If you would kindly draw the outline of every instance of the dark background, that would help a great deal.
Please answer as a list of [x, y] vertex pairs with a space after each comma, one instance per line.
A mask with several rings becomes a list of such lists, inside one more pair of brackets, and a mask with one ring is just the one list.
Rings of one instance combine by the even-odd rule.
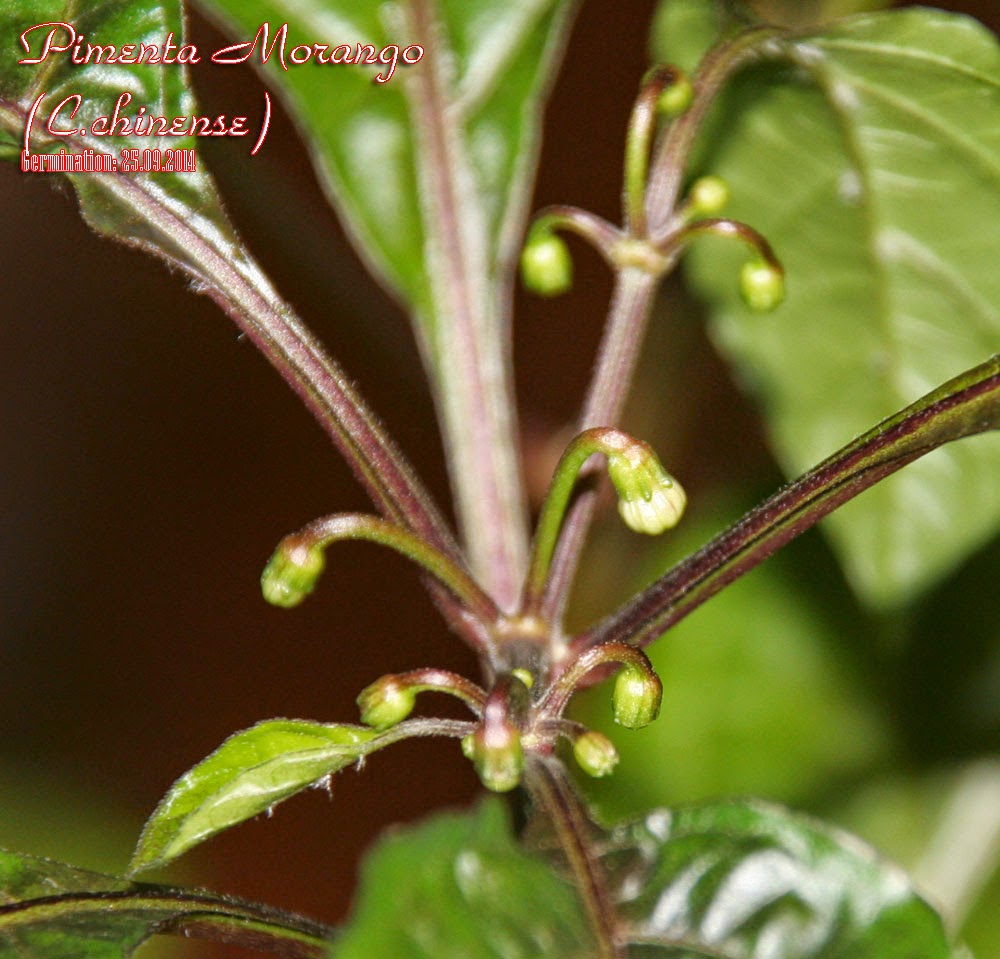
[[[173, 779], [238, 729], [274, 716], [352, 721], [356, 693], [380, 673], [434, 664], [475, 674], [473, 658], [446, 632], [409, 565], [368, 545], [347, 544], [330, 551], [327, 575], [313, 598], [293, 613], [267, 607], [259, 596], [259, 571], [280, 537], [318, 514], [368, 507], [343, 464], [288, 389], [206, 298], [191, 295], [183, 278], [145, 256], [97, 237], [84, 226], [69, 188], [7, 168], [0, 170], [0, 558], [0, 844], [110, 870], [123, 868], [140, 824]], [[235, 140], [197, 148], [217, 173], [231, 214], [280, 290], [347, 368], [442, 502], [448, 497], [431, 405], [404, 317], [360, 268], [312, 176], [309, 159], [286, 116], [277, 116], [264, 151], [252, 160]], [[190, 854], [166, 879], [190, 881], [337, 921], [349, 906], [359, 855], [382, 828], [476, 796], [479, 783], [453, 743], [407, 744], [374, 757], [362, 774], [341, 773], [332, 798], [312, 792]], [[647, 65], [646, 38], [653, 2], [584, 3], [550, 107], [535, 206], [568, 201], [617, 220], [624, 127], [631, 98]], [[575, 246], [578, 279], [571, 295], [547, 302], [519, 295], [516, 313], [518, 388], [531, 488], [537, 494], [546, 481], [556, 433], [571, 422], [588, 373], [611, 282], [595, 254]], [[687, 380], [657, 401], [671, 407], [673, 453], [691, 487], [710, 482], [737, 461], [764, 483], [776, 478], [749, 411], [694, 325], [682, 343]], [[193, 74], [206, 113], [260, 113], [261, 89], [249, 71], [202, 64]], [[192, 16], [192, 40], [205, 50], [224, 43], [204, 20]], [[1000, 15], [993, 3], [939, 4], [973, 13], [996, 29]], [[707, 430], [730, 458], [696, 452], [690, 438]], [[651, 355], [667, 355], [654, 335]]]

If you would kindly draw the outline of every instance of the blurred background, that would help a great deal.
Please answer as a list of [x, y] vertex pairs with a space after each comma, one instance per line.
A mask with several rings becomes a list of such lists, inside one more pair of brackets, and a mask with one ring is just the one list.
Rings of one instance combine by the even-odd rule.
[[[369, 544], [335, 547], [317, 594], [293, 613], [271, 608], [259, 596], [258, 573], [281, 535], [326, 512], [367, 508], [364, 496], [297, 399], [212, 304], [157, 261], [98, 238], [83, 225], [68, 186], [0, 168], [0, 213], [7, 237], [0, 252], [0, 556], [0, 845], [107, 871], [123, 870], [142, 822], [173, 780], [237, 729], [276, 716], [352, 722], [358, 690], [382, 673], [433, 664], [474, 674], [474, 658], [447, 633], [407, 563]], [[822, 814], [859, 832], [918, 873], [931, 894], [966, 842], [983, 853], [980, 826], [1000, 804], [1000, 544], [988, 546], [912, 609], [875, 616], [853, 600], [821, 535], [813, 532], [685, 622], [657, 655], [667, 687], [663, 720], [646, 733], [615, 736], [623, 750], [622, 772], [593, 796], [607, 816], [719, 794], [758, 794]], [[448, 493], [430, 400], [404, 316], [363, 271], [323, 197], [292, 123], [279, 110], [265, 148], [255, 159], [230, 141], [199, 144], [239, 228], [282, 292], [344, 365], [442, 502]], [[655, 322], [625, 426], [651, 441], [687, 488], [694, 507], [685, 529], [664, 546], [637, 542], [612, 516], [597, 528], [573, 609], [577, 626], [602, 613], [781, 483], [752, 409], [706, 341], [698, 308], [670, 281], [657, 307], [672, 323]], [[479, 782], [452, 742], [403, 744], [338, 777], [332, 797], [312, 791], [192, 852], [161, 878], [230, 892], [337, 922], [349, 909], [360, 856], [382, 828], [474, 800]], [[630, 103], [644, 70], [653, 0], [612, 3], [583, 3], [550, 105], [534, 206], [568, 201], [617, 221], [624, 131]], [[610, 288], [610, 275], [594, 253], [575, 245], [577, 279], [572, 293], [553, 302], [517, 295], [515, 357], [529, 486], [536, 506], [585, 387]], [[987, 850], [955, 908], [978, 955], [1000, 954], [1000, 849]], [[192, 72], [205, 113], [260, 113], [262, 90], [251, 71], [202, 65]], [[992, 2], [938, 4], [974, 15], [997, 31], [1000, 11]], [[223, 39], [195, 12], [189, 28], [197, 46], [215, 50]], [[237, 952], [185, 944], [170, 955], [227, 956]], [[774, 3], [768, 13], [801, 17], [816, 4]], [[607, 712], [607, 693], [597, 690], [583, 707], [590, 717]]]

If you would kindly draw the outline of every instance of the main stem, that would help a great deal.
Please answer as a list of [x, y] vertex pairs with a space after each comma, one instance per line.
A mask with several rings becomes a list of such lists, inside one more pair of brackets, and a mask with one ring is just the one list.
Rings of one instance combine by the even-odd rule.
[[[618, 272], [608, 321], [587, 395], [577, 428], [578, 433], [594, 427], [616, 425], [620, 417], [637, 362], [653, 302], [658, 278], [638, 268], [627, 267]], [[569, 592], [581, 556], [582, 548], [596, 508], [597, 492], [595, 482], [584, 486], [567, 513], [561, 538], [553, 559], [541, 608], [543, 618], [551, 624], [556, 632], [560, 632]], [[581, 480], [597, 476], [597, 460], [593, 459], [581, 472]]]

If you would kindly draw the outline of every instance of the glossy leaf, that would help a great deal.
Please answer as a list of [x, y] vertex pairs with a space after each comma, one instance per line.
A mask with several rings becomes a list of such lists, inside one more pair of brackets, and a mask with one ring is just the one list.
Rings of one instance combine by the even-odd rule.
[[271, 809], [277, 803], [313, 785], [329, 786], [328, 776], [353, 763], [368, 752], [377, 735], [371, 728], [345, 725], [329, 725], [293, 720], [264, 721], [227, 739], [217, 750], [174, 783], [145, 826], [131, 865], [132, 874], [163, 865], [195, 845], [228, 828]]
[[590, 954], [587, 925], [573, 890], [553, 872], [548, 864], [524, 851], [514, 839], [504, 804], [491, 799], [470, 814], [443, 815], [412, 829], [385, 837], [373, 851], [365, 866], [359, 902], [343, 935], [334, 943], [330, 959], [362, 959], [395, 956], [411, 959], [525, 959], [541, 955], [549, 959], [579, 959]]
[[[788, 44], [796, 70], [762, 67], [749, 72], [728, 100], [704, 169], [724, 177], [733, 191], [727, 214], [750, 223], [768, 238], [787, 267], [788, 301], [770, 317], [753, 316], [738, 299], [735, 278], [746, 253], [720, 241], [700, 240], [688, 256], [689, 276], [711, 306], [714, 336], [761, 401], [776, 452], [789, 475], [798, 473], [860, 431], [938, 383], [995, 353], [1000, 342], [1000, 275], [994, 263], [1000, 236], [1000, 48], [988, 31], [968, 18], [922, 9], [861, 16]], [[835, 514], [826, 525], [851, 580], [863, 598], [880, 605], [902, 602], [951, 568], [1000, 527], [1000, 438], [990, 437], [939, 451]]]
[[229, 898], [195, 890], [180, 890], [122, 880], [43, 859], [0, 851], [0, 959], [126, 959], [153, 934], [168, 933], [246, 945], [275, 952], [290, 959], [320, 959], [331, 931], [305, 918]]
[[632, 930], [631, 939], [644, 947], [630, 949], [629, 956], [680, 959], [835, 959], [949, 959], [954, 956], [940, 918], [915, 892], [905, 874], [853, 837], [785, 810], [759, 802], [729, 800], [671, 811], [661, 810], [613, 831], [606, 863], [618, 880], [622, 914]]

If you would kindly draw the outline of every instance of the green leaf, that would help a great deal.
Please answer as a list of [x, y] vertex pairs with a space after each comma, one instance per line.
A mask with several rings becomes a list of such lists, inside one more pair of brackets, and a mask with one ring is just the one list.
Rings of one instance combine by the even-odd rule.
[[[688, 259], [689, 275], [712, 309], [712, 333], [748, 385], [759, 395], [776, 452], [788, 474], [797, 474], [880, 418], [911, 401], [934, 385], [995, 353], [1000, 342], [1000, 277], [993, 252], [1000, 244], [1000, 53], [995, 37], [970, 19], [924, 8], [858, 17], [788, 44], [797, 69], [756, 68], [746, 74], [726, 103], [720, 136], [710, 150], [706, 169], [727, 179], [734, 195], [727, 214], [750, 223], [770, 240], [788, 270], [788, 300], [774, 315], [751, 315], [737, 296], [735, 276], [746, 253], [718, 240], [699, 240]], [[885, 482], [827, 521], [827, 530], [858, 593], [872, 604], [888, 605], [904, 601], [952, 568], [1000, 527], [1000, 438], [988, 437], [940, 451]]]
[[145, 826], [130, 867], [132, 874], [162, 865], [216, 834], [272, 808], [275, 804], [313, 785], [328, 786], [326, 777], [355, 762], [372, 750], [399, 736], [400, 727], [380, 736], [371, 728], [345, 725], [325, 725], [311, 722], [281, 719], [262, 722], [229, 738], [217, 750], [179, 779], [170, 789]]
[[387, 83], [373, 82], [376, 68], [353, 65], [292, 65], [284, 72], [274, 57], [267, 65], [268, 79], [283, 96], [312, 151], [319, 175], [367, 264], [408, 306], [437, 397], [461, 525], [474, 571], [501, 603], [516, 600], [516, 581], [526, 564], [525, 514], [510, 413], [512, 392], [509, 347], [510, 289], [522, 236], [538, 147], [542, 99], [562, 49], [574, 0], [407, 0], [398, 4], [370, 0], [318, 0], [306, 5], [284, 0], [203, 0], [204, 5], [229, 23], [236, 39], [250, 40], [265, 22], [288, 25], [288, 43], [372, 44], [377, 51], [419, 43], [425, 53], [415, 66], [400, 65]]
[[525, 959], [541, 955], [549, 959], [580, 959], [591, 954], [586, 922], [572, 888], [556, 876], [548, 864], [525, 852], [514, 839], [504, 804], [491, 798], [471, 814], [443, 815], [410, 830], [384, 837], [365, 863], [360, 899], [343, 936], [333, 944], [331, 959], [369, 959], [374, 956], [413, 959]]
[[[851, 680], [842, 637], [833, 622], [799, 584], [794, 573], [797, 564], [815, 559], [798, 544], [780, 552], [752, 575], [740, 579], [673, 628], [667, 638], [649, 647], [648, 654], [665, 687], [659, 720], [639, 731], [621, 733], [611, 723], [607, 683], [583, 693], [579, 718], [611, 735], [622, 758], [611, 778], [584, 781], [584, 788], [598, 805], [604, 819], [613, 819], [664, 803], [687, 803], [720, 795], [747, 794], [796, 803], [810, 800], [856, 775], [885, 754], [887, 735], [879, 716]], [[739, 512], [729, 507], [695, 517], [695, 522], [679, 528], [669, 549], [682, 553], [702, 542], [725, 519]], [[810, 709], [800, 708], [807, 689]]]
[[331, 931], [307, 919], [210, 893], [133, 883], [43, 859], [0, 851], [0, 959], [128, 959], [147, 938], [158, 933], [171, 933], [268, 949], [291, 959], [320, 959]]
[[633, 929], [633, 939], [649, 948], [630, 950], [629, 956], [661, 956], [676, 959], [755, 959], [765, 955], [771, 959], [948, 959], [953, 956], [940, 917], [916, 894], [903, 871], [883, 861], [857, 839], [783, 809], [758, 802], [730, 800], [670, 811], [658, 810], [633, 823], [617, 827], [612, 833], [607, 864], [618, 877], [622, 913]]
[[[99, 232], [161, 256], [193, 277], [195, 290], [207, 293], [226, 311], [298, 393], [329, 434], [372, 497], [383, 510], [448, 553], [457, 551], [449, 529], [408, 466], [333, 360], [326, 356], [254, 261], [225, 216], [210, 178], [199, 158], [197, 172], [139, 174], [124, 172], [66, 174], [77, 191], [85, 219]], [[23, 138], [34, 101], [42, 91], [47, 93], [38, 114], [42, 119], [65, 97], [78, 94], [81, 99], [74, 123], [89, 131], [96, 119], [114, 114], [116, 101], [126, 86], [134, 99], [119, 112], [131, 118], [144, 106], [150, 115], [187, 118], [198, 114], [185, 68], [179, 62], [127, 66], [117, 63], [73, 64], [69, 53], [50, 53], [39, 66], [20, 65], [11, 57], [0, 67], [0, 154], [8, 158]], [[73, 12], [75, 33], [103, 47], [145, 42], [162, 50], [170, 33], [179, 47], [184, 40], [180, 0], [145, 3], [128, 0], [101, 0]], [[52, 137], [37, 117], [32, 127], [32, 147], [36, 152], [95, 148], [115, 156], [121, 148], [191, 147], [191, 137]], [[68, 15], [65, 1], [0, 0], [0, 33], [13, 41], [27, 28]], [[40, 57], [48, 30], [28, 34], [33, 57]], [[55, 43], [64, 45], [71, 38], [65, 28], [56, 27]], [[67, 129], [65, 116], [56, 128]]]
[[[106, 153], [119, 162], [122, 149], [167, 150], [196, 148], [195, 136], [111, 136], [97, 135], [54, 137], [45, 132], [45, 120], [64, 97], [80, 96], [79, 111], [70, 119], [71, 103], [61, 111], [54, 127], [63, 130], [90, 130], [97, 118], [113, 116], [120, 95], [130, 93], [132, 100], [121, 105], [120, 115], [132, 121], [142, 106], [152, 115], [187, 118], [198, 113], [185, 67], [180, 63], [123, 65], [105, 62], [73, 63], [69, 53], [50, 52], [39, 65], [17, 64], [17, 58], [41, 58], [50, 31], [55, 45], [70, 43], [73, 37], [64, 27], [31, 30], [26, 38], [31, 52], [25, 54], [17, 37], [35, 25], [61, 22], [68, 16], [77, 34], [98, 45], [155, 44], [161, 51], [170, 32], [179, 46], [183, 41], [184, 27], [179, 0], [144, 3], [110, 0], [86, 4], [69, 15], [65, 0], [6, 0], [0, 4], [0, 29], [18, 54], [6, 57], [0, 72], [0, 123], [5, 143], [15, 144], [19, 156], [29, 112], [37, 96], [46, 93], [31, 127], [33, 151], [44, 153], [93, 151]], [[137, 211], [130, 190], [122, 190], [123, 175], [89, 173], [67, 174], [79, 196], [84, 215], [93, 228], [126, 242], [154, 249], [191, 271], [199, 271], [184, 241]], [[136, 174], [127, 180], [156, 198], [165, 213], [193, 220], [218, 244], [230, 249], [238, 244], [223, 212], [212, 182], [199, 157], [197, 172]]]
[[[463, 228], [474, 234], [482, 252], [482, 277], [492, 276], [498, 261], [509, 260], [516, 244], [538, 136], [538, 97], [542, 91], [569, 4], [564, 0], [447, 0], [433, 5], [430, 22], [423, 22], [425, 3], [413, 1], [393, 6], [376, 0], [322, 0], [307, 7], [284, 0], [210, 0], [204, 5], [230, 22], [238, 39], [252, 39], [264, 21], [288, 25], [288, 49], [297, 43], [372, 44], [377, 51], [419, 43], [425, 51], [417, 67], [399, 61], [389, 81], [374, 82], [383, 65], [308, 65], [282, 70], [276, 55], [268, 62], [268, 75], [298, 117], [332, 201], [342, 213], [371, 267], [430, 323], [433, 316], [430, 261], [441, 230], [425, 200], [434, 161], [425, 143], [428, 107], [415, 80], [418, 70], [446, 72], [448, 105], [453, 124], [448, 160], [465, 179]], [[251, 61], [260, 64], [260, 44]]]

